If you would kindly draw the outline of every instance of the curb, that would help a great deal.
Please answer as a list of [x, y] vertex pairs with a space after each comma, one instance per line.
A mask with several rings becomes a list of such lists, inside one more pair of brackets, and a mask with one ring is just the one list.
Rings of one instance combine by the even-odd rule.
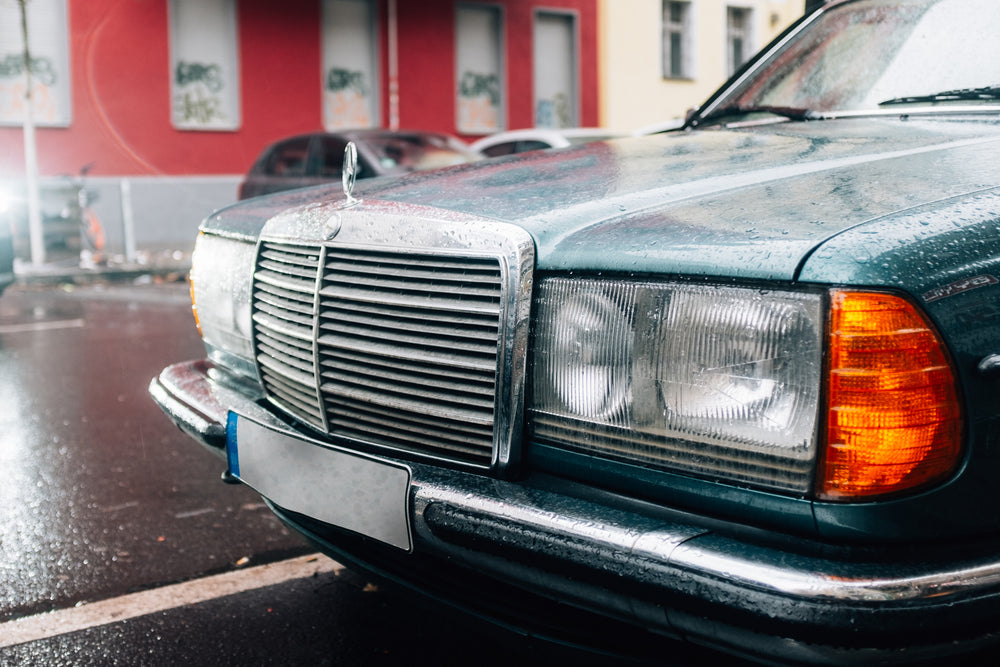
[[146, 276], [159, 277], [168, 282], [185, 280], [191, 268], [190, 253], [176, 251], [158, 254], [145, 260], [127, 262], [121, 257], [111, 257], [106, 263], [89, 266], [81, 266], [79, 262], [60, 262], [48, 263], [37, 267], [29, 264], [20, 264], [15, 266], [15, 285], [53, 285], [69, 283], [78, 284], [85, 284], [97, 282], [134, 281]]

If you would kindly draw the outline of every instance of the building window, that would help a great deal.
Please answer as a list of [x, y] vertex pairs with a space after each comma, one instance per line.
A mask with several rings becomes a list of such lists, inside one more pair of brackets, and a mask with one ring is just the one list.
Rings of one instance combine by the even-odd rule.
[[751, 29], [752, 25], [752, 9], [739, 7], [727, 7], [727, 73], [730, 77], [742, 66], [753, 52]]
[[170, 0], [170, 23], [172, 121], [175, 128], [187, 130], [236, 130], [240, 124], [239, 81], [235, 0]]
[[693, 78], [692, 54], [693, 48], [692, 42], [693, 34], [691, 23], [691, 3], [667, 0], [663, 1], [663, 38], [662, 42], [663, 56], [663, 78]]
[[576, 16], [571, 14], [538, 11], [535, 16], [533, 54], [535, 127], [570, 127], [578, 124]]
[[487, 134], [503, 129], [504, 121], [503, 112], [502, 43], [502, 14], [499, 8], [486, 5], [459, 5], [456, 9], [456, 52], [457, 130], [469, 134]]
[[[66, 0], [34, 0], [25, 3], [31, 68], [31, 105], [32, 119], [35, 125], [62, 127], [69, 126], [71, 119], [71, 94]], [[20, 9], [17, 2], [0, 2], [0, 125], [20, 125], [25, 121], [26, 101], [26, 73]]]
[[328, 130], [379, 126], [379, 112], [376, 45], [376, 14], [373, 0], [323, 0], [322, 52], [323, 64], [323, 125]]

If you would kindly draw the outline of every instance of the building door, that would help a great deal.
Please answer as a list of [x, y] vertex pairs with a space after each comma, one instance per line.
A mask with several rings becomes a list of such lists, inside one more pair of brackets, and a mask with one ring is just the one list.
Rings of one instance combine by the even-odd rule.
[[488, 134], [502, 130], [504, 125], [503, 96], [501, 9], [490, 5], [463, 5], [456, 7], [456, 48], [457, 128], [459, 132], [469, 134]]
[[534, 122], [536, 127], [571, 127], [579, 124], [577, 72], [577, 33], [576, 18], [574, 14], [540, 11], [535, 14], [533, 55], [534, 61], [534, 101], [535, 117]]
[[323, 125], [328, 130], [373, 127], [379, 125], [376, 46], [375, 33], [375, 8], [372, 0], [324, 0], [322, 37], [323, 51]]

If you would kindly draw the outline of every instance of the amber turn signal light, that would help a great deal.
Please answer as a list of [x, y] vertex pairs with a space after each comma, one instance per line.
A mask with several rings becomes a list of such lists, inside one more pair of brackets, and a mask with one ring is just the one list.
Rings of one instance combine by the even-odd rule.
[[189, 273], [188, 279], [190, 296], [192, 305], [192, 312], [199, 336], [202, 335], [201, 323], [199, 318], [197, 304], [195, 298], [195, 290], [194, 281], [192, 275]]
[[947, 352], [932, 326], [915, 306], [901, 297], [883, 293], [840, 291], [832, 293], [828, 372], [827, 435], [825, 454], [821, 459], [817, 485], [817, 497], [830, 500], [862, 500], [921, 487], [944, 479], [955, 470], [961, 451], [962, 416], [955, 374]]

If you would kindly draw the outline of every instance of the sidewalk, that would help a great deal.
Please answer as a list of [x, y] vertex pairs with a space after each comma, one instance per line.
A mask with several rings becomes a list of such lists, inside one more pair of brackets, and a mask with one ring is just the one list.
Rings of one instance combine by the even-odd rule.
[[169, 282], [185, 280], [191, 265], [191, 251], [158, 249], [154, 250], [138, 250], [132, 260], [120, 255], [112, 254], [103, 262], [96, 263], [80, 257], [79, 253], [69, 254], [54, 254], [46, 259], [45, 263], [36, 265], [22, 259], [16, 259], [14, 267], [16, 285], [44, 285], [70, 283], [81, 284], [102, 281], [120, 281], [137, 280], [145, 276], [155, 280]]

